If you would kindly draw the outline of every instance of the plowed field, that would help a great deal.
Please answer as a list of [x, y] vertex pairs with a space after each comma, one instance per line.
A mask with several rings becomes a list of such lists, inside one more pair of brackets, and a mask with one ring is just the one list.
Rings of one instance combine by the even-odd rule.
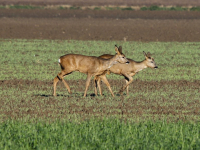
[[200, 12], [174, 11], [129, 11], [115, 10], [111, 11], [97, 10], [58, 10], [46, 9], [42, 10], [38, 9], [34, 10], [20, 9], [0, 9], [0, 38], [13, 39], [45, 39], [80, 40], [115, 40], [138, 41], [146, 42], [151, 41], [177, 41], [182, 42], [186, 41], [195, 42], [199, 41], [200, 37]]

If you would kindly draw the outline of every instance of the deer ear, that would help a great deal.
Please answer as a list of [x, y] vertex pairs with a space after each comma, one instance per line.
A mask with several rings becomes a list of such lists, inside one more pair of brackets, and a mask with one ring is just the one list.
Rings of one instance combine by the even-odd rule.
[[143, 51], [144, 56], [146, 57], [147, 56], [145, 52]]
[[122, 54], [122, 46], [118, 46], [120, 47], [118, 49], [121, 54]]
[[151, 55], [148, 51], [147, 55], [143, 50], [144, 55], [146, 58], [147, 60], [147, 58], [150, 59], [151, 59]]
[[120, 54], [119, 50], [116, 44], [115, 47], [116, 54]]
[[151, 59], [151, 54], [148, 52], [146, 56], [148, 59]]
[[151, 55], [148, 51], [147, 56], [147, 57], [151, 57]]

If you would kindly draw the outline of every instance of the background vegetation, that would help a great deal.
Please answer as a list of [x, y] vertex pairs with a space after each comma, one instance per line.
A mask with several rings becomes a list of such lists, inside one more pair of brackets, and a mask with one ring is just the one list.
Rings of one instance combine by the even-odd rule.
[[[133, 78], [138, 79], [145, 81], [148, 80], [156, 81], [165, 80], [179, 80], [194, 81], [200, 79], [199, 72], [199, 68], [198, 64], [200, 63], [199, 56], [199, 51], [200, 43], [195, 43], [161, 42], [151, 42], [147, 43], [133, 42], [122, 42], [117, 41], [113, 42], [101, 41], [58, 41], [36, 40], [4, 40], [0, 42], [0, 49], [2, 57], [1, 62], [1, 70], [0, 74], [2, 80], [14, 78], [15, 79], [23, 79], [47, 81], [51, 80], [60, 70], [58, 64], [58, 60], [60, 56], [70, 53], [80, 53], [86, 55], [99, 56], [107, 53], [111, 54], [115, 54], [114, 45], [122, 45], [123, 49], [123, 53], [128, 57], [136, 61], [140, 61], [144, 60], [143, 51], [151, 53], [160, 69], [156, 70], [150, 70], [152, 69], [145, 70], [145, 73], [140, 73]], [[75, 79], [73, 80], [81, 79], [85, 79], [84, 74], [74, 73], [77, 75], [69, 75], [68, 79]], [[116, 75], [112, 75], [107, 77], [117, 79], [122, 78]]]

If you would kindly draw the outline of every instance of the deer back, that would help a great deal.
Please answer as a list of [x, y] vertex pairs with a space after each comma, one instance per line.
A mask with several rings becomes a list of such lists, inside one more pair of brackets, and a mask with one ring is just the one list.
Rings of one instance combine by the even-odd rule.
[[94, 56], [88, 56], [77, 54], [68, 54], [60, 57], [60, 62], [59, 60], [62, 70], [64, 70], [77, 71], [84, 73], [93, 72], [95, 72], [98, 67], [102, 65], [102, 61], [96, 57]]

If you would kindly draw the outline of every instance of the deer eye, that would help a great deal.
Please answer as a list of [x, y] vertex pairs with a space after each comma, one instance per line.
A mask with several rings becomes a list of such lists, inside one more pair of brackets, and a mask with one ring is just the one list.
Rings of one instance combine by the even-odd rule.
[[153, 63], [153, 61], [150, 62]]

